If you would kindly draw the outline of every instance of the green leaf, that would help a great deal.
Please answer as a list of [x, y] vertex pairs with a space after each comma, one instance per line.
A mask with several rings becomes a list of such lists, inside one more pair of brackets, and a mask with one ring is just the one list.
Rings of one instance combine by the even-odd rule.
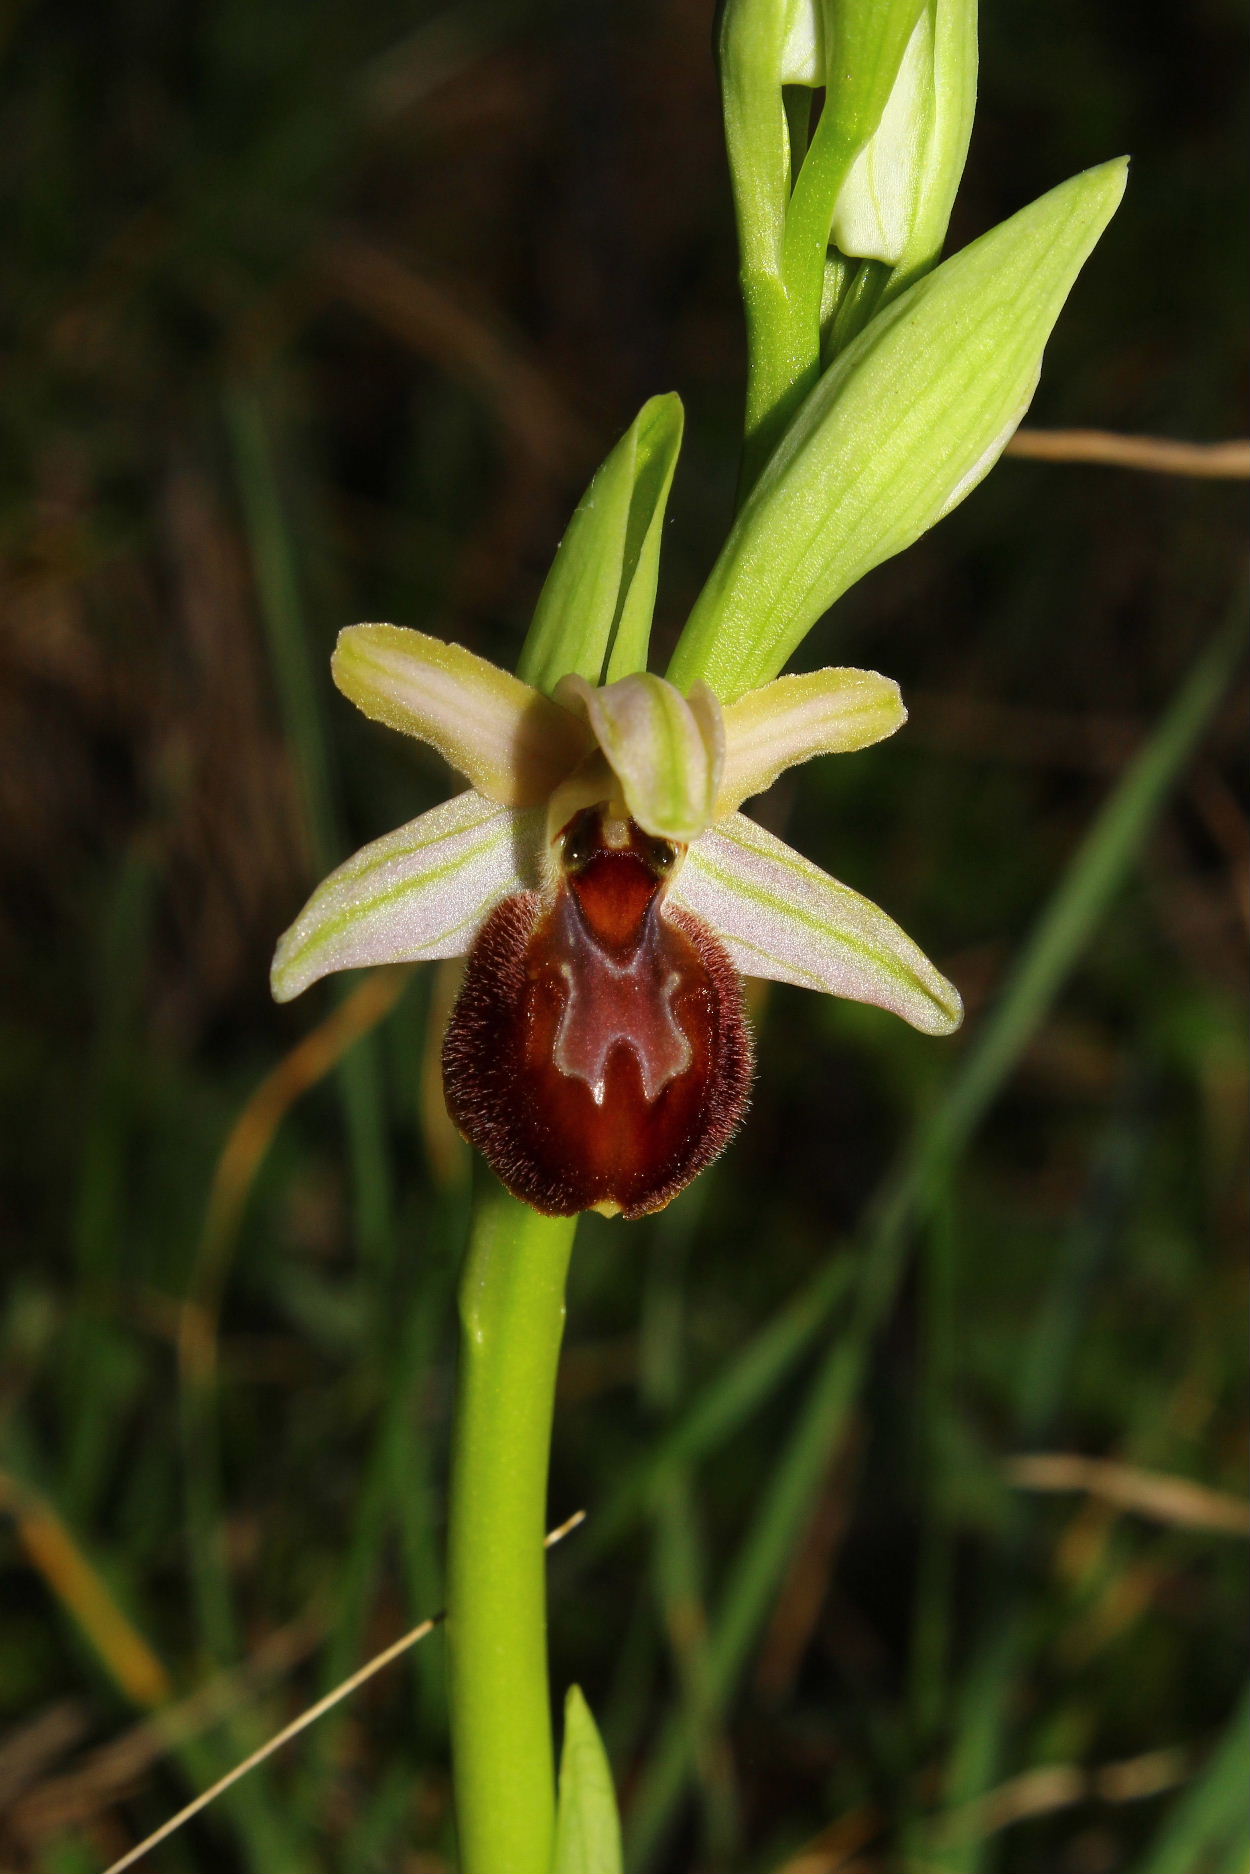
[[561, 542], [543, 588], [518, 664], [519, 676], [549, 694], [563, 675], [577, 674], [596, 684], [645, 669], [657, 582], [663, 521], [682, 437], [684, 416], [680, 398], [671, 393], [651, 398], [592, 479]]
[[551, 1874], [622, 1874], [621, 1835], [610, 1768], [595, 1722], [578, 1686], [571, 1687], [567, 1696], [565, 1708], [565, 1731], [560, 1770], [555, 1847]]
[[919, 537], [981, 480], [1005, 446], [1032, 398], [1046, 341], [1078, 272], [1121, 199], [1128, 165], [1122, 158], [1074, 177], [943, 263], [889, 305], [827, 370], [796, 415], [743, 508], [680, 639], [668, 676], [683, 691], [701, 677], [726, 702], [776, 675], [823, 612], [857, 579]]

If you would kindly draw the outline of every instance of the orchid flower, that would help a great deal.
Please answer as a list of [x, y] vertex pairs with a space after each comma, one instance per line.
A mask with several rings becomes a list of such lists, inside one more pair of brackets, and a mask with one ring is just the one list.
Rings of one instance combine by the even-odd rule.
[[819, 754], [861, 749], [893, 733], [906, 720], [897, 685], [876, 672], [836, 668], [775, 679], [723, 706], [701, 681], [685, 696], [666, 679], [640, 672], [600, 687], [567, 675], [549, 696], [461, 647], [391, 624], [360, 624], [342, 632], [331, 668], [338, 687], [369, 716], [433, 745], [471, 787], [359, 851], [319, 886], [277, 947], [271, 983], [280, 1002], [341, 968], [467, 955], [470, 961], [444, 1044], [444, 1083], [451, 1115], [511, 1191], [548, 1215], [592, 1208], [633, 1217], [661, 1207], [723, 1149], [745, 1112], [753, 1061], [739, 978], [761, 976], [884, 1007], [930, 1035], [950, 1032], [962, 1018], [959, 995], [888, 915], [737, 811], [789, 767]]

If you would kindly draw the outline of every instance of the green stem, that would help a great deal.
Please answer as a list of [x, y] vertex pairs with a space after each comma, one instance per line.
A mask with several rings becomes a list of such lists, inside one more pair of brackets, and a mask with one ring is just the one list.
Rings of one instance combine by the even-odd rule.
[[546, 1487], [556, 1373], [564, 1320], [564, 1287], [577, 1219], [542, 1217], [492, 1184], [478, 1196], [460, 1296], [462, 1347], [451, 1495], [447, 1596], [451, 1676], [451, 1723], [462, 1874], [549, 1874], [554, 1830], [554, 1766], [546, 1652], [545, 1561]]

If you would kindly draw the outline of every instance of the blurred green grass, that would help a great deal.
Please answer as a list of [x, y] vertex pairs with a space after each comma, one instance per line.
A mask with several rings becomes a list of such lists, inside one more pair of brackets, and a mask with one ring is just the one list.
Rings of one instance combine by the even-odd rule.
[[[463, 1166], [422, 1081], [439, 1018], [435, 973], [416, 973], [386, 1019], [284, 1109], [224, 1254], [215, 1334], [202, 1252], [215, 1165], [254, 1092], [353, 992], [336, 985], [278, 1012], [264, 991], [271, 942], [327, 862], [435, 801], [444, 782], [421, 752], [355, 718], [328, 685], [328, 650], [342, 622], [389, 616], [512, 658], [554, 541], [591, 467], [650, 392], [679, 388], [691, 413], [664, 573], [660, 630], [671, 635], [713, 554], [733, 490], [742, 352], [705, 5], [225, 5], [164, 9], [19, 8], [3, 39], [4, 369], [0, 487], [0, 907], [3, 1295], [0, 1305], [0, 1866], [17, 1874], [97, 1871], [361, 1660], [438, 1605], [455, 1270], [466, 1220]], [[551, 1561], [555, 1681], [583, 1683], [614, 1754], [636, 1866], [661, 1870], [1226, 1874], [1244, 1869], [1244, 1540], [1008, 1480], [1023, 1451], [1079, 1453], [1236, 1495], [1244, 1476], [1245, 824], [1238, 674], [1203, 664], [1242, 597], [1241, 492], [1221, 485], [1010, 461], [935, 534], [852, 592], [811, 641], [811, 661], [863, 661], [900, 677], [913, 714], [897, 744], [813, 769], [761, 808], [815, 857], [890, 908], [964, 988], [972, 1014], [956, 1044], [929, 1043], [874, 1012], [778, 989], [760, 1001], [761, 1074], [752, 1121], [721, 1167], [650, 1224], [587, 1225], [576, 1263], [551, 1494], [553, 1522], [584, 1505], [590, 1520]], [[1056, 333], [1032, 419], [1213, 439], [1236, 431], [1244, 399], [1245, 282], [1228, 241], [1241, 219], [1239, 10], [1218, 0], [1191, 14], [1025, 2], [986, 12], [982, 110], [954, 236], [960, 242], [1077, 167], [1131, 149], [1131, 194]], [[452, 1868], [441, 1644], [434, 1638], [157, 1853], [171, 1871]], [[231, 1714], [171, 1747], [149, 1713], [252, 1661]]]

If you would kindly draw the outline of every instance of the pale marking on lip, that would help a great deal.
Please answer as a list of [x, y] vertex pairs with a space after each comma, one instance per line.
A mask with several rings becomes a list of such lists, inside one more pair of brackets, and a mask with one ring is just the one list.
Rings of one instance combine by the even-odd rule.
[[653, 1102], [671, 1081], [687, 1071], [694, 1060], [692, 1045], [673, 1014], [672, 999], [681, 982], [681, 972], [669, 968], [661, 979], [656, 953], [657, 933], [651, 925], [627, 962], [619, 964], [602, 949], [584, 927], [575, 906], [565, 900], [560, 937], [572, 953], [559, 959], [558, 969], [569, 989], [555, 1038], [553, 1058], [558, 1071], [587, 1085], [597, 1107], [605, 1103], [607, 1066], [614, 1049], [622, 1043], [631, 1049], [638, 1063], [646, 1101]]

